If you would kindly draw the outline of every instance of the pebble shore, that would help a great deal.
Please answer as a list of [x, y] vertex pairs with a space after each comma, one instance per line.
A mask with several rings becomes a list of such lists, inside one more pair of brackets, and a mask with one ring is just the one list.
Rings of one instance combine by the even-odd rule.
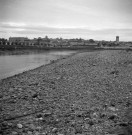
[[84, 52], [78, 53], [69, 57], [60, 59], [62, 60], [53, 61], [49, 64], [45, 66], [42, 66], [36, 69], [29, 71], [23, 73], [0, 81], [0, 135], [132, 135], [132, 52], [127, 50], [99, 50], [101, 51]]

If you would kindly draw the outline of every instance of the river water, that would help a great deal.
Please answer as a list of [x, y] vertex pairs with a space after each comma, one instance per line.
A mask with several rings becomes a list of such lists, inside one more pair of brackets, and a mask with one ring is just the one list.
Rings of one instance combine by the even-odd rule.
[[64, 56], [70, 55], [76, 52], [74, 51], [46, 51], [42, 52], [34, 52], [27, 54], [17, 55], [19, 54], [15, 55], [7, 55], [9, 54], [4, 55], [0, 55], [0, 80], [14, 75], [20, 73], [21, 73], [28, 70], [36, 68], [42, 65], [46, 65], [46, 64], [50, 63], [51, 60], [55, 60], [58, 59], [63, 56]]

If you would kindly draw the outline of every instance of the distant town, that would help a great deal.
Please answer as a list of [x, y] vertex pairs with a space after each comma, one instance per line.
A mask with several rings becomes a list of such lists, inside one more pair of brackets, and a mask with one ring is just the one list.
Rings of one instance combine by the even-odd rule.
[[47, 36], [43, 37], [45, 38], [40, 37], [32, 39], [30, 39], [26, 37], [11, 37], [8, 39], [0, 38], [0, 49], [20, 49], [37, 48], [55, 48], [69, 48], [74, 49], [92, 47], [92, 48], [99, 47], [112, 47], [125, 45], [127, 44], [132, 45], [132, 42], [120, 42], [119, 40], [119, 36], [116, 36], [115, 41], [99, 41], [92, 39], [84, 40], [86, 39], [79, 38], [71, 39], [55, 38], [50, 38]]

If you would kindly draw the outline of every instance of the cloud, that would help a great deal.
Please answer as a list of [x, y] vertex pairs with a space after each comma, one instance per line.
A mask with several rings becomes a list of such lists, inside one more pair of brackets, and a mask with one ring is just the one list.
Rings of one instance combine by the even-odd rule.
[[47, 24], [35, 23], [33, 23], [27, 24], [19, 22], [21, 23], [8, 22], [10, 23], [5, 22], [7, 23], [1, 23], [0, 26], [2, 31], [4, 31], [9, 34], [10, 33], [13, 35], [26, 36], [24, 35], [31, 37], [36, 37], [40, 36], [49, 35], [52, 37], [56, 37], [57, 36], [67, 38], [77, 38], [81, 37], [86, 39], [91, 38], [93, 38], [99, 40], [115, 40], [115, 36], [119, 35], [120, 36], [121, 36], [123, 40], [131, 40], [132, 34], [132, 28], [112, 28], [106, 29], [108, 28], [98, 29], [90, 29], [86, 27], [65, 27], [51, 26]]

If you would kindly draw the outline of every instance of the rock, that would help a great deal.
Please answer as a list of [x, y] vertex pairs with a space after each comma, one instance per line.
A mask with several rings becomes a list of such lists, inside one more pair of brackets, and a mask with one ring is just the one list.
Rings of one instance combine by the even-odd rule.
[[8, 126], [11, 127], [14, 125], [12, 123], [8, 123]]
[[76, 124], [76, 122], [75, 121], [71, 121], [71, 125], [73, 128]]
[[37, 98], [38, 96], [38, 94], [36, 93], [32, 95], [32, 98]]
[[75, 135], [75, 128], [71, 127], [69, 127], [68, 132], [69, 135]]
[[40, 118], [42, 117], [42, 114], [36, 114], [38, 115], [35, 117]]
[[43, 120], [43, 115], [41, 114], [37, 114], [36, 117], [37, 117], [36, 120], [38, 121], [39, 120]]
[[3, 95], [0, 94], [0, 98], [3, 98]]
[[110, 116], [109, 115], [108, 119], [113, 120], [118, 116], [114, 114]]
[[82, 126], [80, 125], [76, 125], [75, 128], [75, 134], [82, 133], [83, 131]]
[[39, 135], [47, 135], [47, 132], [44, 132]]
[[112, 111], [116, 111], [119, 110], [114, 107], [108, 107], [108, 110]]
[[96, 66], [95, 62], [94, 64], [93, 62], [92, 66]]
[[89, 128], [89, 124], [87, 124], [85, 123], [84, 127], [87, 131]]
[[128, 122], [132, 122], [132, 107], [130, 107], [126, 110], [125, 115], [126, 119], [127, 117]]
[[107, 114], [105, 112], [100, 114], [100, 118], [103, 118], [107, 116]]
[[30, 124], [29, 128], [32, 130], [35, 130], [36, 128], [37, 127], [33, 124]]
[[37, 129], [36, 130], [38, 131], [42, 129], [43, 128], [39, 126], [35, 128]]
[[46, 117], [53, 115], [52, 114], [51, 112], [46, 112], [43, 114], [45, 118]]
[[15, 131], [12, 131], [12, 135], [17, 135], [19, 134]]
[[93, 114], [94, 119], [95, 118], [99, 117], [98, 116], [98, 115], [95, 111]]
[[40, 133], [39, 132], [35, 132], [34, 135], [40, 135]]
[[52, 131], [54, 133], [56, 133], [58, 129], [57, 128], [53, 128]]
[[90, 126], [94, 125], [94, 124], [93, 120], [89, 120], [88, 123]]
[[28, 135], [32, 135], [34, 134], [30, 131], [28, 131], [27, 133]]
[[131, 102], [129, 101], [126, 102], [126, 107], [130, 107], [131, 106]]
[[8, 122], [6, 121], [4, 121], [1, 125], [2, 128], [7, 128], [8, 126]]
[[118, 75], [119, 73], [119, 71], [117, 70], [113, 70], [115, 71], [110, 72], [110, 74]]
[[75, 115], [78, 117], [83, 117], [84, 113], [84, 111], [75, 111]]
[[22, 124], [17, 124], [17, 126], [20, 130], [23, 126]]
[[128, 126], [128, 123], [120, 123], [119, 126], [126, 127]]
[[40, 118], [36, 118], [36, 121], [40, 121], [38, 120], [42, 121], [43, 119], [41, 116]]

